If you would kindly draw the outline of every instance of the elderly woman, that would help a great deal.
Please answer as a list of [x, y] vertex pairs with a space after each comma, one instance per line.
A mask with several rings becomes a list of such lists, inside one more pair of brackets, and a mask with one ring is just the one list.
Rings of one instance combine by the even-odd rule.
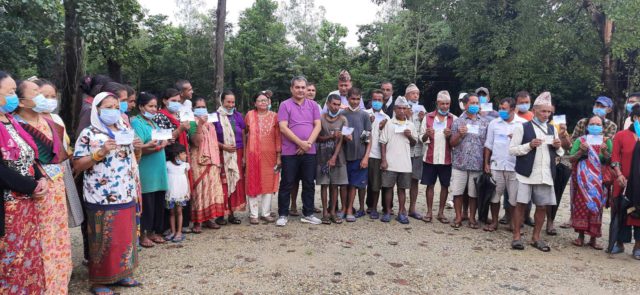
[[40, 93], [38, 85], [30, 81], [21, 81], [17, 86], [16, 93], [20, 100], [15, 117], [22, 127], [33, 139], [38, 149], [38, 160], [49, 183], [49, 196], [35, 203], [39, 220], [39, 227], [42, 241], [43, 259], [45, 269], [46, 289], [48, 293], [67, 294], [72, 268], [70, 235], [68, 229], [68, 218], [64, 177], [64, 167], [61, 163], [69, 157], [64, 147], [64, 128], [41, 114], [48, 109], [48, 100]]
[[200, 97], [193, 100], [193, 110], [198, 122], [196, 132], [191, 138], [191, 164], [194, 181], [192, 185], [191, 212], [191, 219], [194, 223], [193, 230], [194, 233], [201, 233], [203, 222], [206, 228], [219, 229], [221, 226], [210, 220], [224, 216], [227, 204], [223, 193], [220, 175], [220, 171], [221, 167], [219, 145], [214, 125], [207, 121], [208, 112], [205, 100]]
[[572, 242], [573, 244], [580, 247], [584, 245], [585, 234], [590, 236], [589, 246], [597, 250], [604, 249], [601, 245], [597, 243], [597, 238], [602, 237], [602, 218], [603, 208], [605, 204], [607, 191], [602, 182], [602, 171], [609, 162], [612, 148], [612, 143], [611, 139], [603, 138], [603, 141], [593, 145], [588, 142], [588, 136], [602, 136], [603, 128], [603, 120], [597, 116], [589, 118], [586, 135], [578, 138], [574, 141], [570, 154], [570, 159], [574, 164], [573, 174], [571, 180], [576, 189], [572, 191], [573, 195], [571, 198], [572, 206], [571, 214], [572, 226], [578, 234], [578, 238]]
[[[614, 198], [620, 198], [624, 194], [632, 203], [636, 209], [640, 208], [640, 188], [637, 181], [640, 176], [640, 105], [634, 105], [631, 110], [630, 117], [632, 122], [629, 128], [618, 132], [615, 136], [613, 142], [613, 149], [611, 160], [615, 171], [615, 175], [613, 195]], [[640, 216], [637, 209], [634, 214], [630, 214], [626, 217], [626, 212], [619, 212], [623, 218], [623, 225], [618, 235], [618, 240], [611, 250], [611, 254], [624, 253], [624, 243], [631, 242], [632, 234], [635, 241], [632, 253], [634, 258], [640, 260]]]
[[[258, 217], [267, 222], [272, 222], [276, 220], [271, 216], [271, 200], [273, 196], [278, 190], [278, 186], [279, 180], [278, 173], [281, 163], [281, 143], [280, 132], [276, 113], [268, 110], [269, 100], [266, 95], [260, 93], [254, 96], [255, 110], [251, 110], [246, 114], [245, 121], [247, 126], [246, 131], [247, 144], [245, 149], [246, 161], [246, 177], [251, 180], [246, 182], [246, 190], [250, 211], [250, 224], [259, 224]], [[263, 215], [259, 215], [260, 207]]]
[[9, 113], [14, 111], [19, 105], [19, 100], [16, 94], [16, 82], [6, 73], [0, 70], [0, 190], [2, 194], [0, 198], [0, 283], [0, 294], [40, 294], [45, 292], [45, 281], [40, 234], [38, 227], [39, 219], [36, 210], [36, 200], [41, 200], [47, 192], [48, 185], [36, 164], [38, 150], [35, 143], [31, 137]]
[[89, 280], [92, 284], [92, 292], [100, 294], [114, 294], [106, 285], [113, 284], [128, 287], [134, 287], [140, 284], [131, 277], [138, 263], [135, 211], [135, 199], [137, 195], [137, 184], [135, 183], [134, 166], [135, 157], [139, 157], [142, 145], [138, 139], [133, 139], [133, 131], [124, 124], [118, 106], [118, 100], [114, 94], [104, 92], [96, 95], [92, 103], [91, 124], [82, 131], [75, 145], [74, 160], [74, 169], [79, 172], [84, 170], [84, 181], [83, 194], [86, 204], [90, 254], [89, 263]]

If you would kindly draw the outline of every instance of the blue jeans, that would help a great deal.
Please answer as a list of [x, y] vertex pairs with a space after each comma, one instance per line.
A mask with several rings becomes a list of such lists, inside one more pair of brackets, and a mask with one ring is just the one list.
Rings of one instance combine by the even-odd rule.
[[309, 216], [313, 214], [314, 207], [315, 185], [314, 180], [317, 166], [315, 154], [305, 154], [303, 155], [282, 156], [282, 171], [280, 185], [278, 195], [278, 212], [280, 216], [288, 216], [290, 205], [290, 192], [293, 185], [299, 178], [302, 182], [302, 190], [303, 216]]

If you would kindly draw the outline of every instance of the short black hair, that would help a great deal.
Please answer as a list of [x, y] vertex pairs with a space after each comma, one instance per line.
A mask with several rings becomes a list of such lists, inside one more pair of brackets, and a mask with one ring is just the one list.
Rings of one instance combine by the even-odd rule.
[[376, 89], [372, 91], [371, 95], [373, 96], [373, 94], [380, 94], [384, 96], [384, 95], [383, 91], [379, 89]]
[[512, 97], [508, 97], [500, 100], [500, 105], [505, 104], [503, 103], [508, 103], [511, 110], [515, 109], [516, 105], [516, 103], [515, 99], [511, 98]]
[[337, 94], [330, 94], [327, 98], [327, 103], [329, 103], [333, 100], [339, 100], [341, 103], [341, 97]]
[[228, 90], [224, 90], [221, 95], [220, 99], [220, 103], [222, 103], [223, 102], [225, 97], [229, 95], [233, 95], [235, 98], [235, 95], [231, 90], [227, 89]]
[[127, 96], [129, 96], [128, 93], [127, 89], [125, 86], [125, 85], [115, 82], [109, 82], [102, 88], [101, 92], [108, 92], [112, 93], [118, 97], [119, 92], [126, 91], [127, 91]]
[[166, 147], [165, 150], [166, 155], [167, 159], [176, 165], [177, 165], [176, 161], [175, 161], [177, 156], [181, 153], [186, 151], [186, 150], [185, 146], [179, 143], [175, 143]]
[[347, 98], [350, 98], [352, 96], [360, 96], [362, 95], [362, 91], [358, 88], [357, 87], [353, 87], [348, 91], [347, 96]]
[[109, 76], [103, 75], [97, 75], [93, 76], [85, 76], [81, 82], [79, 86], [83, 92], [87, 95], [95, 97], [98, 93], [103, 92], [103, 87], [108, 83], [113, 81]]
[[157, 97], [156, 95], [149, 92], [140, 92], [136, 100], [136, 107], [145, 106], [151, 102], [152, 100], [156, 100], [157, 102]]
[[304, 76], [300, 75], [299, 76], [295, 76], [291, 81], [290, 86], [293, 87], [294, 83], [297, 81], [304, 81], [306, 86], [308, 83], [308, 81]]
[[175, 85], [175, 89], [180, 90], [178, 91], [183, 91], [186, 84], [190, 84], [191, 83], [187, 80], [181, 79], [177, 81], [176, 81]]
[[526, 91], [522, 90], [524, 91], [520, 91], [515, 94], [515, 99], [517, 103], [518, 98], [520, 98], [529, 97], [530, 99], [530, 93], [527, 91]]

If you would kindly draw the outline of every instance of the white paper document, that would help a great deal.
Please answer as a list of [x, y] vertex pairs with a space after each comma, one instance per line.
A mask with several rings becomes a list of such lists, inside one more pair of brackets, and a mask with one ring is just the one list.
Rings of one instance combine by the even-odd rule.
[[353, 134], [354, 128], [352, 127], [343, 126], [341, 132], [343, 136], [348, 136], [352, 134]]
[[552, 145], [555, 138], [553, 135], [545, 135], [544, 142], [545, 144]]
[[152, 131], [152, 140], [167, 140], [172, 139], [172, 130], [170, 129], [155, 129], [153, 130]]
[[481, 111], [484, 112], [489, 112], [493, 111], [493, 107], [492, 103], [485, 103], [481, 104]]
[[472, 134], [478, 135], [479, 133], [479, 125], [469, 124], [466, 125], [467, 129], [467, 133]]
[[180, 113], [180, 121], [182, 122], [191, 121], [195, 121], [195, 116], [193, 112], [191, 111], [183, 111], [181, 112]]
[[216, 113], [212, 113], [208, 115], [208, 119], [207, 122], [212, 123], [218, 122], [219, 121], [218, 114]]
[[553, 121], [554, 123], [559, 125], [560, 124], [566, 124], [566, 115], [554, 115], [553, 117]]
[[444, 131], [442, 130], [446, 129], [446, 125], [447, 125], [446, 121], [441, 122], [435, 121], [433, 123], [433, 129], [436, 131]]
[[120, 131], [114, 132], [116, 144], [119, 145], [128, 145], [132, 143], [134, 139], [135, 135], [134, 131], [130, 130], [124, 130]]
[[408, 129], [408, 125], [404, 124], [402, 125], [396, 125], [395, 128], [395, 133], [404, 133], [405, 130]]
[[590, 145], [601, 145], [603, 142], [603, 136], [601, 135], [587, 135], [587, 143]]

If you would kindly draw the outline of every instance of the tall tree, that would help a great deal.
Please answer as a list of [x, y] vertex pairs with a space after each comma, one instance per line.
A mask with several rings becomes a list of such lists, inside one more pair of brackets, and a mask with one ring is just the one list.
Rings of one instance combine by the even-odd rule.
[[81, 95], [79, 92], [79, 83], [84, 74], [83, 57], [83, 44], [80, 32], [80, 26], [78, 18], [78, 0], [64, 0], [65, 21], [64, 41], [64, 72], [61, 90], [62, 97], [61, 101], [60, 114], [69, 130], [75, 130], [77, 125], [76, 116], [80, 111], [81, 107]]
[[223, 91], [224, 85], [224, 58], [225, 36], [226, 3], [226, 0], [218, 0], [218, 3], [216, 13], [215, 50], [215, 58], [214, 62], [216, 70], [215, 79], [215, 86], [214, 98], [218, 99]]

